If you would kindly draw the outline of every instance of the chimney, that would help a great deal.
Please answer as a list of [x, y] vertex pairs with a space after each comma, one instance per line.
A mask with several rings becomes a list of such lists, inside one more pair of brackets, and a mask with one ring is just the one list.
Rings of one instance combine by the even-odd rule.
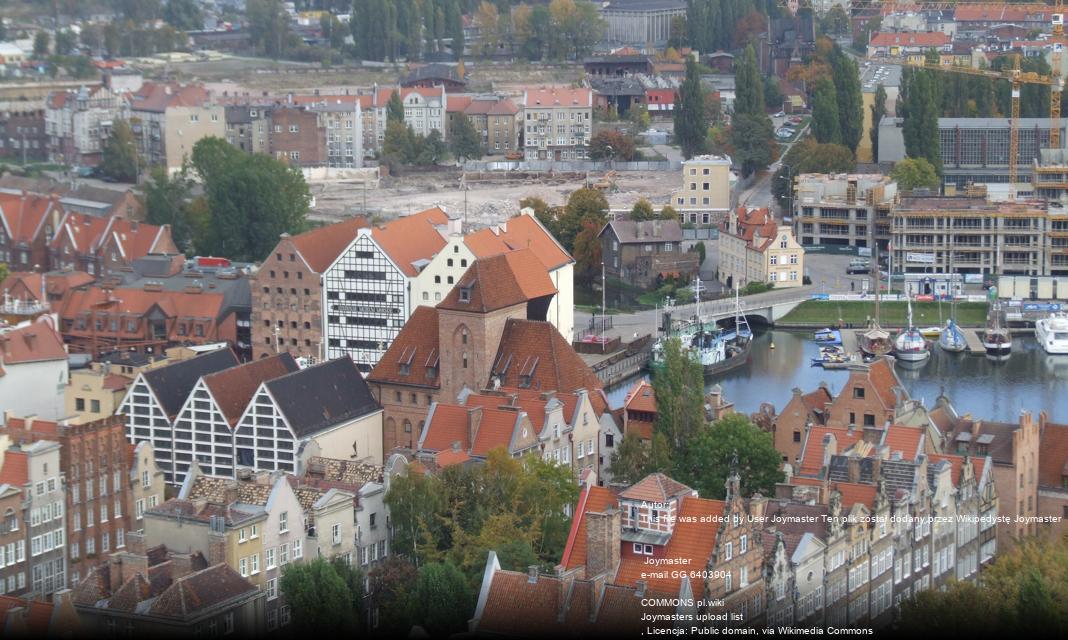
[[113, 594], [122, 586], [126, 577], [123, 570], [123, 559], [118, 553], [109, 557], [109, 592]]
[[847, 471], [848, 481], [852, 483], [856, 483], [860, 481], [860, 458], [855, 455], [851, 455], [847, 461]]
[[620, 562], [621, 548], [621, 511], [614, 507], [610, 507], [602, 513], [590, 512], [586, 513], [587, 529], [587, 550], [586, 577], [589, 579], [600, 574], [613, 572]]
[[213, 533], [209, 535], [207, 562], [210, 567], [215, 565], [226, 562], [226, 548], [225, 535], [218, 533]]
[[837, 444], [835, 434], [827, 433], [823, 439], [824, 452], [823, 459], [823, 466], [829, 465], [831, 458], [837, 454]]
[[125, 541], [128, 553], [139, 555], [145, 554], [145, 549], [144, 534], [139, 532], [128, 532], [125, 537]]
[[528, 583], [532, 584], [536, 584], [538, 580], [539, 569], [539, 565], [528, 565]]
[[469, 408], [467, 416], [467, 425], [468, 447], [472, 447], [477, 437], [482, 417], [482, 406]]
[[169, 559], [171, 563], [171, 576], [174, 581], [193, 572], [191, 558], [190, 554], [176, 554], [172, 553]]

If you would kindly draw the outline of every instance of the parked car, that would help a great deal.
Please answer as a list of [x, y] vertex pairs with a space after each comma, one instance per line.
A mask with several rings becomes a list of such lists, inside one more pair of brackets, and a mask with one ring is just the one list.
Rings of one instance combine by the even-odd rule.
[[802, 117], [796, 116], [791, 116], [791, 117], [787, 119], [787, 122], [791, 124], [800, 125], [803, 121]]
[[784, 111], [780, 111], [776, 113], [775, 112], [774, 117], [779, 118], [786, 116]]

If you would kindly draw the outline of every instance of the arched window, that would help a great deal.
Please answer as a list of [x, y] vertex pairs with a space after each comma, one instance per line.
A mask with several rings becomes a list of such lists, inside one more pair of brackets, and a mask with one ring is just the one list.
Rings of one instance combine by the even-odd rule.
[[468, 366], [468, 355], [466, 351], [464, 351], [462, 357], [462, 368], [467, 370]]
[[404, 432], [407, 433], [411, 433], [412, 429], [412, 425], [410, 420], [406, 419], [405, 419], [403, 423]]

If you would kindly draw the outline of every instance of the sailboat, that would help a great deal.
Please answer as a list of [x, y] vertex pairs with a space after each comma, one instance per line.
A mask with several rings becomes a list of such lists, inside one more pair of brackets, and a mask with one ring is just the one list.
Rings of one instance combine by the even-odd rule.
[[921, 362], [930, 357], [930, 351], [928, 343], [921, 333], [914, 325], [911, 303], [911, 299], [908, 299], [908, 328], [898, 335], [895, 342], [895, 355], [899, 360], [907, 362]]
[[693, 320], [676, 331], [671, 331], [670, 326], [664, 337], [658, 339], [653, 347], [651, 367], [654, 371], [663, 365], [665, 341], [673, 336], [679, 338], [682, 346], [690, 358], [702, 365], [704, 376], [711, 376], [739, 366], [747, 361], [751, 344], [752, 332], [741, 310], [738, 289], [735, 290], [735, 328], [729, 332], [718, 327], [714, 321], [705, 322], [701, 320], [700, 309], [700, 296], [701, 286], [699, 278], [695, 286], [697, 297], [696, 314]]
[[968, 346], [963, 333], [956, 323], [956, 299], [954, 296], [951, 306], [950, 317], [938, 341], [940, 347], [945, 351], [953, 353], [963, 352]]
[[859, 335], [858, 346], [863, 353], [870, 356], [880, 357], [891, 352], [894, 346], [889, 332], [881, 328], [879, 323], [880, 309], [880, 287], [878, 261], [875, 257], [875, 251], [873, 251], [873, 261], [876, 266], [875, 270], [875, 293], [876, 317], [872, 320], [868, 329]]
[[1011, 354], [1012, 344], [1012, 338], [1008, 330], [1000, 325], [1001, 310], [999, 301], [995, 300], [992, 306], [990, 323], [981, 338], [988, 357], [995, 360], [1007, 360]]

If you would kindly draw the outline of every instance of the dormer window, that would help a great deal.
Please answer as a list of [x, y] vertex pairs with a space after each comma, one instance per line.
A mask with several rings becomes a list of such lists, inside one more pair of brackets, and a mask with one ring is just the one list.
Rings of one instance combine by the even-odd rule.
[[464, 302], [465, 303], [470, 302], [470, 289], [465, 287], [460, 289], [459, 294], [459, 298], [460, 302]]
[[853, 392], [853, 398], [858, 399], [865, 399], [865, 391], [864, 387], [858, 387], [854, 387]]
[[410, 374], [410, 365], [406, 363], [401, 363], [398, 368], [400, 375], [406, 376]]
[[659, 524], [660, 518], [660, 511], [655, 509], [651, 511], [651, 523], [655, 524]]

